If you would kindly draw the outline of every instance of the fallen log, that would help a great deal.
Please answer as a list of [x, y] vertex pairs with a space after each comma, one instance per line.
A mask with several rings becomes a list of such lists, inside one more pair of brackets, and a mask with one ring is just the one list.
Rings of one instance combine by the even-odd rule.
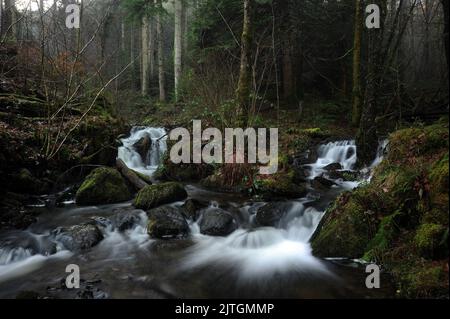
[[126, 180], [137, 190], [139, 190], [149, 185], [148, 183], [141, 179], [138, 175], [138, 174], [129, 168], [127, 166], [121, 159], [117, 159], [116, 161], [116, 165], [119, 171]]

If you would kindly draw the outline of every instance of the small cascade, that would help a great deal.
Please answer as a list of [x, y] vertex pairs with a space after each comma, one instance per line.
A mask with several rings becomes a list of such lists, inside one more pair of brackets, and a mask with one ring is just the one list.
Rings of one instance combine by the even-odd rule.
[[324, 171], [324, 167], [330, 164], [339, 163], [343, 170], [352, 170], [356, 164], [357, 156], [355, 141], [353, 140], [346, 140], [342, 141], [332, 142], [319, 146], [318, 151], [318, 159], [314, 164], [308, 165], [311, 169], [309, 178], [313, 179], [316, 177], [321, 175]]
[[[150, 176], [155, 172], [159, 165], [163, 156], [167, 149], [167, 136], [165, 128], [141, 127], [133, 127], [128, 138], [121, 139], [123, 146], [119, 147], [118, 154], [118, 158], [124, 161], [125, 164], [130, 168], [148, 176]], [[144, 138], [149, 138], [151, 142], [145, 156], [141, 156], [136, 148], [137, 143], [141, 141]]]

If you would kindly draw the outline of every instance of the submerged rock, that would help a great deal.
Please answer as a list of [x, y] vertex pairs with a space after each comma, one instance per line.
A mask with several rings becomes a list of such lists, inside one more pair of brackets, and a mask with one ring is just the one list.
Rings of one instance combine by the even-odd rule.
[[114, 227], [120, 231], [124, 231], [133, 228], [133, 226], [139, 223], [141, 219], [140, 214], [143, 212], [140, 210], [133, 210], [131, 211], [124, 211], [116, 214], [112, 219], [112, 223]]
[[125, 201], [131, 199], [131, 194], [127, 186], [125, 181], [121, 175], [116, 169], [105, 167], [101, 167], [92, 171], [87, 177], [76, 193], [76, 203], [79, 205], [92, 205], [114, 203]]
[[81, 251], [86, 250], [96, 245], [103, 239], [103, 235], [97, 226], [91, 223], [87, 223], [85, 224], [77, 225], [67, 228], [58, 228], [53, 231], [56, 239], [63, 244], [65, 248], [69, 249], [71, 251]]
[[214, 209], [209, 209], [203, 212], [201, 219], [199, 223], [201, 233], [206, 235], [215, 236], [224, 236], [228, 235], [237, 229], [237, 225], [236, 221], [233, 216], [229, 213], [221, 209], [217, 208], [212, 208]]
[[333, 171], [342, 169], [342, 165], [339, 163], [332, 163], [327, 165], [323, 168], [328, 171]]
[[147, 212], [149, 220], [148, 224], [147, 229], [148, 234], [153, 238], [165, 239], [170, 238], [182, 237], [186, 236], [189, 232], [189, 227], [185, 219], [181, 213], [176, 208], [169, 206], [163, 206], [151, 210]]
[[285, 202], [270, 202], [259, 208], [256, 214], [256, 221], [259, 226], [270, 226], [274, 227], [278, 225], [278, 224], [282, 218], [286, 213], [290, 207], [290, 204]]
[[182, 205], [182, 212], [184, 216], [188, 219], [195, 221], [199, 218], [199, 210], [208, 207], [208, 203], [199, 201], [199, 200], [190, 198], [192, 199], [185, 200], [187, 201]]
[[322, 176], [317, 176], [319, 177], [315, 177], [311, 183], [312, 187], [316, 189], [323, 190], [331, 188], [331, 187], [336, 184], [332, 181]]
[[137, 208], [146, 210], [166, 204], [185, 199], [187, 197], [187, 193], [184, 188], [182, 184], [174, 182], [160, 183], [162, 184], [151, 185], [144, 187], [137, 195], [134, 201], [134, 206]]

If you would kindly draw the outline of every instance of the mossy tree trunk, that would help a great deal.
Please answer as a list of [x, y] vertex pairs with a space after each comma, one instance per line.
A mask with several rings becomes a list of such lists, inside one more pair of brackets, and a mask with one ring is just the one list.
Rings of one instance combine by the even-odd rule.
[[363, 0], [355, 0], [354, 32], [353, 55], [353, 70], [352, 107], [352, 125], [356, 127], [359, 125], [361, 116], [361, 90], [360, 75], [361, 53], [362, 23], [363, 25], [361, 10], [362, 10], [361, 1]]
[[251, 83], [251, 70], [252, 48], [252, 20], [253, 0], [244, 0], [244, 16], [243, 29], [241, 39], [241, 52], [240, 69], [238, 85], [236, 93], [236, 97], [239, 109], [238, 125], [242, 127], [246, 127], [248, 123], [250, 103]]

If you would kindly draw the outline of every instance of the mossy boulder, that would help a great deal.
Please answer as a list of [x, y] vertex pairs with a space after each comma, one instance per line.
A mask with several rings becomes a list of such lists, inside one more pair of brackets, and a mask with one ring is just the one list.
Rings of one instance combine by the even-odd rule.
[[327, 211], [312, 238], [311, 243], [315, 255], [326, 257], [340, 257], [361, 258], [369, 262], [375, 262], [384, 266], [392, 275], [397, 284], [400, 297], [437, 297], [448, 296], [448, 259], [449, 253], [448, 249], [449, 209], [448, 198], [448, 124], [442, 122], [431, 126], [409, 128], [393, 132], [390, 137], [387, 156], [374, 171], [372, 179], [351, 192], [347, 192], [338, 197]]
[[151, 210], [147, 213], [149, 218], [147, 229], [148, 234], [153, 238], [164, 239], [177, 238], [186, 236], [189, 232], [189, 227], [185, 219], [179, 210], [173, 207], [169, 206], [162, 206]]
[[173, 163], [170, 159], [169, 152], [167, 152], [163, 158], [163, 164], [159, 166], [153, 176], [157, 180], [163, 181], [194, 182], [200, 181], [200, 180], [209, 176], [214, 173], [214, 166], [210, 164], [200, 163], [202, 164], [196, 164], [192, 163], [188, 164], [182, 163], [177, 164]]
[[273, 200], [299, 198], [305, 196], [307, 192], [306, 184], [303, 180], [302, 176], [300, 176], [298, 171], [287, 165], [287, 163], [279, 162], [282, 165], [280, 170], [276, 173], [271, 175], [262, 175], [258, 176], [254, 184], [254, 193], [263, 199], [268, 201]]
[[92, 205], [114, 203], [125, 201], [131, 199], [132, 195], [129, 190], [124, 179], [116, 169], [105, 167], [101, 167], [92, 171], [86, 178], [76, 193], [76, 201], [78, 205]]
[[150, 209], [166, 204], [185, 199], [187, 197], [187, 193], [184, 188], [182, 184], [175, 182], [167, 182], [159, 184], [146, 186], [141, 190], [138, 193], [134, 201], [134, 206], [137, 208], [146, 210]]

